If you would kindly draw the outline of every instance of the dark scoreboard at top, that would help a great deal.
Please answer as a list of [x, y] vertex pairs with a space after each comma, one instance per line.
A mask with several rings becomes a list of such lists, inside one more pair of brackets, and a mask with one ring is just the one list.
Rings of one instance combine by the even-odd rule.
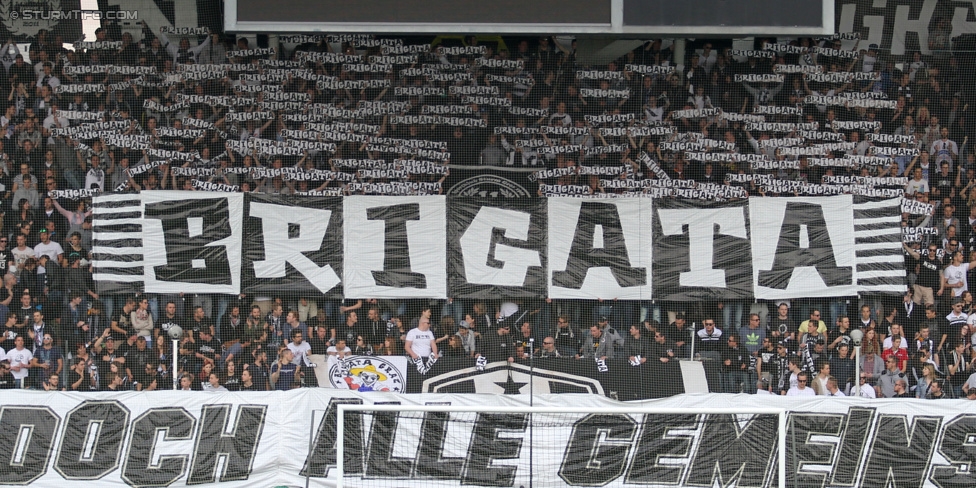
[[825, 35], [833, 33], [834, 0], [349, 0], [226, 0], [225, 29], [234, 32], [314, 33], [503, 33], [571, 34], [742, 35]]

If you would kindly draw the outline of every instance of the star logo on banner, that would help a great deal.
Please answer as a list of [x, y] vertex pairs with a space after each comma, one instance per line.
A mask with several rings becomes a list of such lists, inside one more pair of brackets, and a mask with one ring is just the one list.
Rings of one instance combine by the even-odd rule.
[[520, 394], [520, 389], [528, 383], [524, 382], [515, 382], [512, 376], [511, 371], [509, 371], [507, 381], [503, 382], [495, 382], [495, 384], [504, 389], [503, 394], [507, 395], [511, 395]]

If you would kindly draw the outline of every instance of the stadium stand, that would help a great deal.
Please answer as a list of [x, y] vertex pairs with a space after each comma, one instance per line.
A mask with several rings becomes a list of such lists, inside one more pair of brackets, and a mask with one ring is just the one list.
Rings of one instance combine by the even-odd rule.
[[[861, 379], [872, 395], [963, 396], [970, 391], [976, 309], [970, 289], [970, 256], [976, 257], [976, 160], [970, 146], [971, 52], [891, 55], [851, 34], [786, 41], [756, 38], [751, 49], [733, 49], [730, 38], [690, 41], [679, 60], [672, 39], [649, 39], [619, 58], [595, 66], [577, 62], [573, 44], [550, 36], [409, 38], [362, 35], [280, 37], [272, 47], [186, 25], [154, 31], [143, 24], [141, 31], [99, 28], [96, 39], [67, 49], [42, 31], [23, 54], [14, 42], [3, 45], [0, 93], [9, 94], [0, 123], [0, 186], [5, 212], [0, 240], [2, 348], [13, 372], [0, 372], [0, 384], [73, 391], [171, 389], [173, 381], [166, 333], [176, 324], [183, 330], [178, 378], [190, 377], [188, 388], [264, 389], [315, 386], [317, 379], [300, 371], [315, 366], [309, 356], [407, 355], [423, 374], [440, 358], [458, 369], [491, 362], [610, 360], [670, 362], [694, 357], [717, 364], [708, 371], [712, 391], [793, 394], [804, 372], [816, 394], [849, 393]], [[103, 293], [93, 279], [93, 195], [166, 190], [309, 196], [487, 196], [462, 186], [473, 175], [500, 175], [510, 184], [508, 197], [649, 198], [731, 203], [754, 197], [853, 195], [859, 198], [901, 198], [904, 272], [897, 280], [904, 293], [780, 300], [612, 301], [558, 299], [439, 300], [324, 298], [320, 295], [284, 293], [262, 295]], [[849, 330], [865, 332], [860, 373], [853, 366]], [[642, 397], [681, 393], [671, 381]], [[53, 367], [61, 373], [60, 383], [49, 382]]]

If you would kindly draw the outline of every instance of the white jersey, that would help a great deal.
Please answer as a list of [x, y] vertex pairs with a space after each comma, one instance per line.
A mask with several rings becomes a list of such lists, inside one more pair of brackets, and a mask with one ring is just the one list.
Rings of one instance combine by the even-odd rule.
[[953, 284], [962, 283], [961, 287], [952, 288], [954, 297], [961, 297], [964, 292], [968, 290], [968, 284], [967, 275], [969, 268], [969, 263], [965, 262], [958, 266], [952, 265], [947, 266], [944, 272], [944, 274], [947, 284]]
[[421, 357], [427, 357], [433, 352], [432, 345], [435, 339], [433, 332], [429, 330], [425, 331], [422, 331], [418, 328], [414, 328], [408, 332], [405, 339], [407, 342], [411, 342], [411, 349], [414, 354]]
[[292, 363], [296, 365], [307, 365], [308, 363], [307, 355], [310, 353], [311, 347], [307, 341], [304, 341], [297, 345], [293, 342], [287, 343], [287, 348], [293, 353], [294, 357]]
[[946, 139], [946, 140], [939, 139], [933, 142], [930, 148], [930, 154], [934, 156], [934, 162], [937, 164], [941, 164], [941, 162], [945, 161], [950, 163], [950, 170], [952, 170], [953, 156], [954, 154], [958, 154], [958, 149], [957, 145], [954, 141]]
[[793, 387], [788, 390], [786, 396], [816, 396], [814, 389], [808, 386], [800, 390], [798, 387]]
[[18, 371], [11, 371], [11, 372], [15, 379], [21, 380], [27, 377], [29, 371], [28, 367], [30, 362], [33, 358], [33, 354], [30, 349], [25, 348], [21, 350], [14, 349], [7, 353], [6, 359], [10, 361], [10, 365], [13, 366], [19, 364], [23, 367]]

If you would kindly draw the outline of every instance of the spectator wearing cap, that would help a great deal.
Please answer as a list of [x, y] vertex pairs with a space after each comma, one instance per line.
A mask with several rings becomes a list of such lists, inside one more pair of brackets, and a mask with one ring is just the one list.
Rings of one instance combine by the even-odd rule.
[[42, 255], [46, 255], [55, 262], [60, 263], [62, 262], [64, 251], [60, 244], [50, 239], [50, 235], [48, 230], [46, 227], [42, 227], [37, 231], [41, 242], [34, 246], [35, 257], [39, 259]]
[[608, 339], [612, 340], [618, 349], [623, 346], [624, 338], [615, 328], [610, 326], [610, 321], [608, 316], [604, 315], [597, 318], [597, 326], [600, 327], [603, 332], [608, 335]]

